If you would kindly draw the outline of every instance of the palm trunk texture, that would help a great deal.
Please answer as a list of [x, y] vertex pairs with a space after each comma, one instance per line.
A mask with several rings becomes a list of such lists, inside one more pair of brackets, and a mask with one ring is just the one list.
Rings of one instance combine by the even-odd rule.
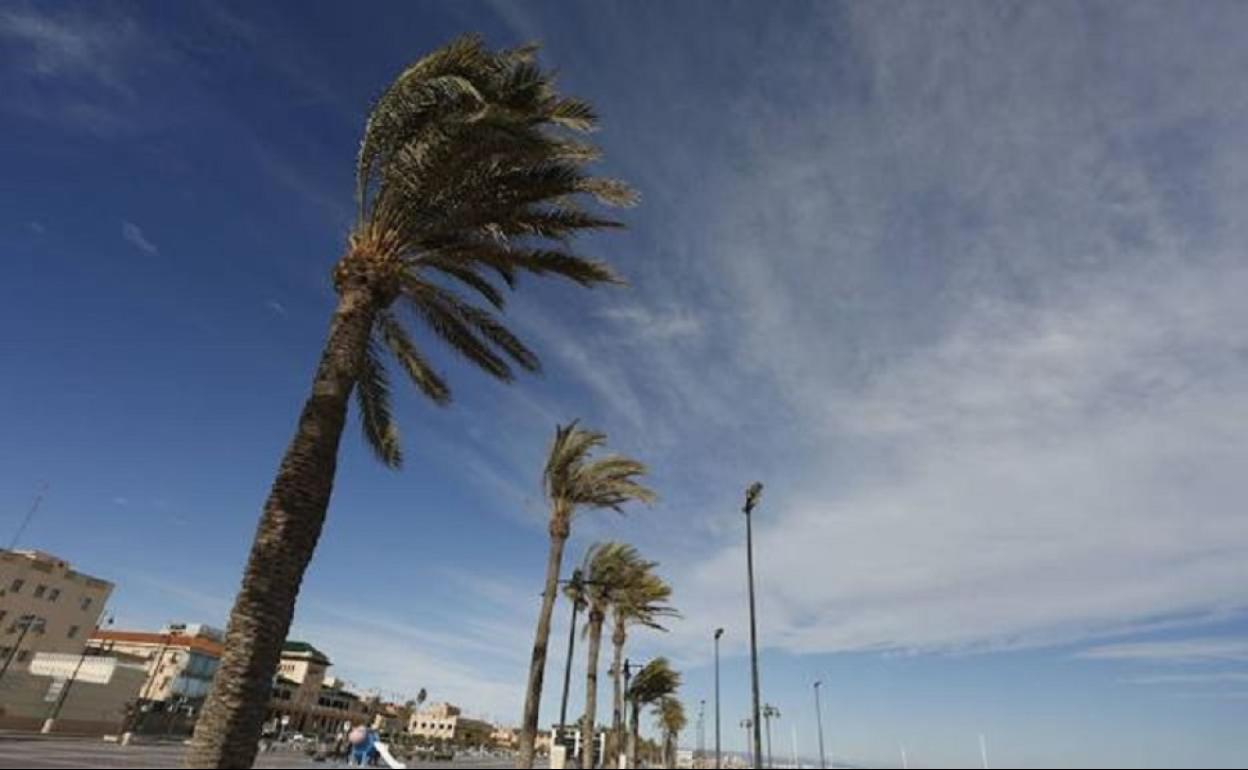
[[582, 768], [595, 768], [595, 743], [594, 738], [596, 719], [596, 705], [598, 686], [598, 664], [601, 642], [602, 629], [605, 618], [603, 611], [599, 607], [590, 610], [589, 639], [587, 673], [587, 687], [584, 719], [581, 733], [582, 737], [583, 755]]
[[559, 575], [564, 547], [568, 535], [566, 525], [559, 526], [557, 513], [551, 524], [551, 542], [542, 603], [535, 636], [524, 709], [517, 767], [527, 770], [533, 766], [535, 741], [537, 736], [540, 705], [553, 609], [557, 595]]
[[622, 686], [623, 670], [623, 651], [626, 640], [626, 636], [623, 623], [617, 619], [612, 638], [614, 651], [612, 672], [613, 676], [613, 701], [612, 744], [608, 755], [614, 763], [618, 755], [624, 751], [623, 719], [624, 715], [624, 695]]
[[366, 289], [348, 286], [341, 294], [308, 400], [304, 405], [294, 437], [285, 454], [261, 516], [240, 589], [232, 610], [219, 669], [197, 724], [185, 764], [191, 768], [250, 768], [254, 762], [273, 680], [292, 619], [300, 585], [319, 538], [332, 492], [339, 443], [346, 417], [348, 403], [377, 309]]

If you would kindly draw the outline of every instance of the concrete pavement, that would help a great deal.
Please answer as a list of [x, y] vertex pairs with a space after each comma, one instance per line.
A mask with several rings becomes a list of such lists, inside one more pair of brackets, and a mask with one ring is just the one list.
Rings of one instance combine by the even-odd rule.
[[[121, 746], [94, 739], [19, 737], [9, 735], [0, 738], [0, 768], [85, 768], [93, 770], [107, 768], [179, 768], [185, 747], [179, 744], [166, 744]], [[315, 762], [300, 753], [283, 751], [259, 754], [256, 768], [326, 768], [345, 767], [345, 762]], [[462, 759], [452, 762], [420, 762], [411, 764], [411, 768], [503, 768], [511, 766], [511, 761], [504, 759], [481, 760]]]

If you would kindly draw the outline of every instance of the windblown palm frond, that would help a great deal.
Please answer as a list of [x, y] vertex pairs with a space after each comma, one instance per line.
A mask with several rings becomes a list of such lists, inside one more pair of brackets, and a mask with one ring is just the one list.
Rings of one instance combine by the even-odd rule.
[[631, 580], [614, 593], [613, 604], [617, 624], [622, 627], [630, 625], [639, 625], [662, 631], [666, 630], [658, 621], [663, 618], [679, 617], [679, 612], [668, 603], [672, 593], [671, 587], [653, 571], [653, 564], [650, 568], [642, 570], [633, 575]]
[[[591, 176], [585, 168], [599, 157], [596, 147], [574, 136], [595, 129], [597, 117], [588, 103], [557, 93], [552, 73], [537, 66], [535, 45], [492, 51], [476, 35], [459, 38], [407, 67], [377, 101], [365, 128], [356, 166], [357, 218], [346, 255], [335, 270], [335, 285], [363, 287], [379, 310], [372, 334], [373, 353], [361, 366], [360, 376], [383, 382], [381, 351], [388, 349], [420, 390], [440, 405], [450, 402], [450, 390], [388, 307], [396, 303], [463, 358], [501, 381], [513, 380], [516, 368], [537, 372], [540, 361], [494, 314], [505, 307], [505, 289], [515, 288], [519, 273], [560, 276], [585, 286], [620, 282], [606, 263], [572, 252], [568, 240], [581, 231], [621, 226], [619, 222], [585, 210], [582, 200], [609, 206], [633, 206], [638, 196], [622, 181]], [[387, 465], [397, 466], [402, 458], [381, 387], [361, 388], [359, 398], [365, 438]], [[601, 493], [611, 508], [637, 494], [621, 477], [616, 493]], [[463, 291], [486, 304], [488, 309], [467, 300]]]
[[639, 670], [630, 682], [626, 698], [635, 703], [642, 704], [653, 703], [676, 692], [681, 683], [681, 675], [672, 669], [667, 658], [659, 657], [652, 660]]
[[643, 560], [634, 546], [618, 542], [604, 542], [592, 544], [585, 554], [581, 570], [586, 582], [585, 596], [589, 606], [603, 613], [615, 600], [617, 595], [626, 590], [628, 586], [636, 581], [638, 576], [652, 567], [654, 563]]
[[639, 478], [648, 472], [645, 464], [631, 458], [615, 455], [596, 460], [590, 459], [590, 452], [606, 443], [606, 437], [603, 433], [579, 428], [577, 420], [567, 425], [558, 427], [543, 474], [543, 486], [547, 498], [554, 507], [563, 507], [569, 513], [579, 506], [612, 508], [618, 512], [627, 501], [636, 500], [649, 503], [657, 499], [653, 491], [641, 484]]
[[679, 734], [687, 725], [687, 720], [682, 702], [673, 696], [669, 695], [659, 699], [655, 705], [654, 712], [656, 719], [656, 725], [666, 736], [673, 737]]

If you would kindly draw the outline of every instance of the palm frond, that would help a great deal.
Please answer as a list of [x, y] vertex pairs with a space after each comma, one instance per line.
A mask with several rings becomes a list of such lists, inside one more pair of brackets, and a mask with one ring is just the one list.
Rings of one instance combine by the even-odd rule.
[[398, 321], [388, 310], [378, 314], [377, 324], [383, 340], [391, 352], [403, 367], [414, 384], [428, 397], [439, 405], [449, 404], [451, 396], [449, 389], [445, 382], [431, 367]]
[[393, 421], [390, 406], [389, 384], [376, 343], [370, 340], [361, 364], [357, 380], [356, 394], [362, 429], [367, 443], [381, 461], [390, 468], [398, 468], [402, 461], [397, 429]]

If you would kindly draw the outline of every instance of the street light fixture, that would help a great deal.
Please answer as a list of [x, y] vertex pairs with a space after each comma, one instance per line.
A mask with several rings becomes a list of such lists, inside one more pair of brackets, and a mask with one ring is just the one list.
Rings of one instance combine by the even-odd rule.
[[752, 703], [753, 751], [756, 761], [762, 754], [761, 716], [760, 707], [755, 600], [752, 546], [752, 512], [757, 505], [763, 488], [762, 483], [756, 481], [746, 489], [746, 499], [743, 509], [747, 523], [747, 565], [749, 596], [752, 689]]
[[739, 726], [744, 729], [746, 736], [746, 752], [750, 767], [756, 767], [755, 758], [751, 746], [751, 729], [753, 725], [753, 721], [748, 717], [740, 721]]
[[576, 597], [572, 599], [572, 614], [570, 626], [567, 658], [565, 664], [565, 668], [559, 722], [559, 732], [561, 737], [566, 725], [566, 715], [569, 692], [570, 677], [574, 648], [577, 617], [581, 604], [579, 595], [585, 584], [581, 569], [575, 569], [570, 580], [566, 581], [568, 586], [576, 589]]
[[820, 700], [820, 694], [821, 680], [816, 680], [813, 685], [817, 717], [818, 733], [818, 740], [820, 759], [820, 768], [827, 768], [824, 750], [824, 741]]
[[779, 719], [781, 716], [779, 709], [767, 703], [763, 708], [762, 713], [765, 721], [767, 740], [767, 767], [774, 767], [774, 763], [772, 751], [772, 744], [770, 727], [771, 719]]
[[717, 628], [714, 634], [715, 686], [715, 742], [716, 766], [717, 770], [722, 767], [721, 762], [720, 704], [720, 683], [719, 660], [719, 642], [724, 632], [724, 628]]

